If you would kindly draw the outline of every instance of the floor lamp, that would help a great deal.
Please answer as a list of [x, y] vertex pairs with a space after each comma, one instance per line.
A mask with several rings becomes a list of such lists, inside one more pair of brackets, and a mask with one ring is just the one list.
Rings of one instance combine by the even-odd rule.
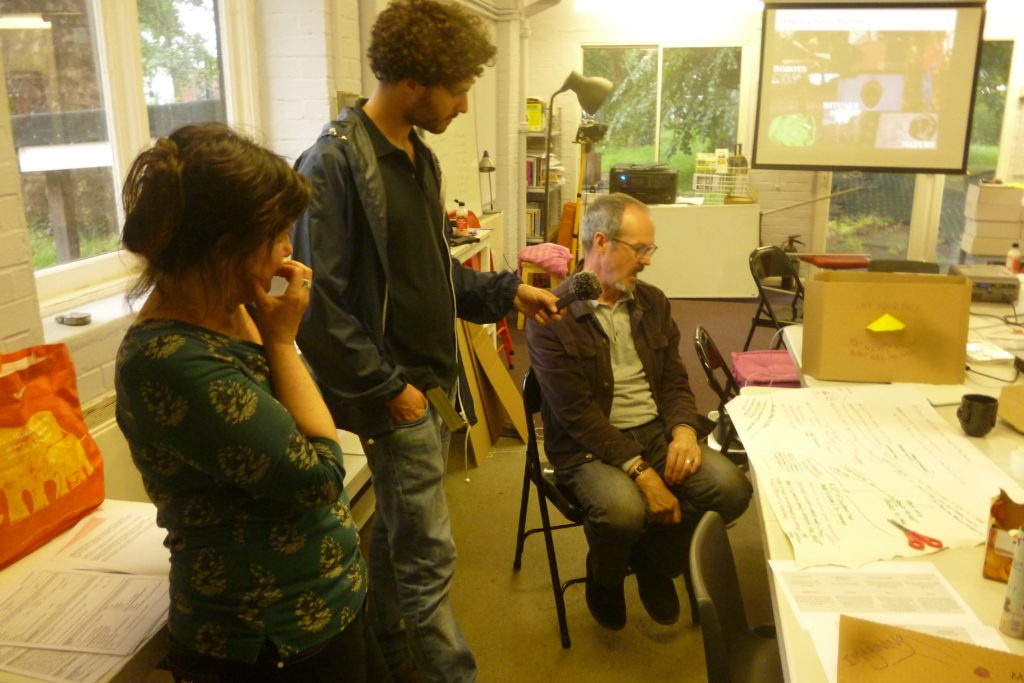
[[542, 222], [543, 238], [546, 242], [550, 219], [549, 205], [550, 185], [550, 161], [552, 132], [554, 115], [553, 102], [557, 95], [568, 90], [573, 91], [576, 95], [585, 116], [594, 114], [598, 111], [613, 89], [613, 85], [609, 80], [599, 77], [586, 77], [573, 70], [558, 91], [552, 94], [549, 103], [544, 168], [545, 181], [542, 214], [544, 218]]

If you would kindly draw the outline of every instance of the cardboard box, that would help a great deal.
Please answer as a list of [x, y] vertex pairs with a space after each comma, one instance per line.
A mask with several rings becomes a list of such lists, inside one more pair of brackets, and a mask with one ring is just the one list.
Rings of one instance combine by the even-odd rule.
[[981, 237], [965, 232], [962, 237], [961, 244], [961, 250], [968, 254], [977, 255], [988, 255], [1004, 257], [1006, 253], [1011, 247], [1014, 242], [1021, 242], [1020, 238], [1005, 238]]
[[1018, 221], [977, 221], [970, 218], [965, 218], [964, 234], [970, 234], [976, 238], [990, 238], [1011, 239], [1015, 241], [1021, 241], [1022, 223]]
[[822, 271], [806, 284], [801, 371], [818, 379], [873, 382], [913, 382], [943, 384], [958, 384], [964, 381], [971, 287], [967, 277], [923, 274]]
[[966, 217], [981, 221], [1021, 221], [1024, 216], [1024, 209], [1021, 202], [1024, 198], [1024, 189], [1005, 185], [968, 185], [964, 212]]
[[998, 416], [1007, 422], [1018, 431], [1024, 432], [1024, 385], [1010, 385], [1002, 388], [999, 398]]

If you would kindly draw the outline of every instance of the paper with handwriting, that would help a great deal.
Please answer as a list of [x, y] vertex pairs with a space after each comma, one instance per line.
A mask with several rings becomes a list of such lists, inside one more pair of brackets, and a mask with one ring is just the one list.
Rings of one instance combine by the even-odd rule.
[[904, 386], [873, 385], [819, 389], [788, 389], [765, 394], [739, 396], [727, 406], [754, 469], [761, 499], [769, 504], [792, 545], [795, 561], [801, 566], [832, 564], [854, 568], [867, 562], [936, 552], [927, 546], [920, 550], [910, 547], [907, 535], [892, 522], [941, 541], [946, 548], [968, 547], [984, 542], [990, 499], [1002, 488], [1019, 500], [1024, 493], [1010, 477], [975, 448], [959, 431], [942, 418], [917, 390]]

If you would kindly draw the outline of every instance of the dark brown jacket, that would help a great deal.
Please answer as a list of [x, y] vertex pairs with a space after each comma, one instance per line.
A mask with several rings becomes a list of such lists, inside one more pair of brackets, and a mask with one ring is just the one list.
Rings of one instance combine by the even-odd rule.
[[[550, 462], [557, 468], [570, 467], [595, 457], [617, 466], [642, 452], [641, 445], [612, 426], [608, 420], [613, 397], [613, 377], [608, 340], [588, 301], [578, 301], [569, 305], [559, 321], [543, 326], [528, 321], [526, 330], [532, 366], [539, 382], [544, 399], [542, 414], [545, 429], [544, 450]], [[681, 424], [693, 427], [700, 437], [706, 436], [708, 420], [698, 414], [686, 371], [678, 351], [680, 334], [671, 316], [670, 303], [660, 289], [638, 281], [630, 307], [634, 342], [669, 440], [673, 428]], [[558, 296], [568, 293], [570, 285], [568, 281], [554, 291]]]

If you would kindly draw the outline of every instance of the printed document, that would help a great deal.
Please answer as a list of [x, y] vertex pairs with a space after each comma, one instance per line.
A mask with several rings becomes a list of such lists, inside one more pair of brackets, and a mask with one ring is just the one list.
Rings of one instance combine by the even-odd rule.
[[994, 627], [984, 626], [933, 564], [925, 563], [881, 562], [866, 565], [857, 570], [829, 567], [799, 569], [794, 562], [773, 560], [770, 564], [776, 583], [790, 604], [802, 628], [808, 631], [830, 682], [834, 683], [837, 676], [839, 617], [844, 614], [878, 622], [896, 625], [935, 635], [1002, 651], [1008, 650]]

